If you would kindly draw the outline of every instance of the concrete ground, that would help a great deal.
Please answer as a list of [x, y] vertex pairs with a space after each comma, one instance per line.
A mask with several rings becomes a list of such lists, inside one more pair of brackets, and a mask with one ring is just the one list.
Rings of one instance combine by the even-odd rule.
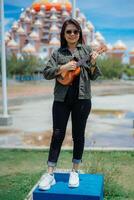
[[[105, 81], [101, 82], [95, 82], [92, 86], [92, 111], [88, 119], [85, 134], [86, 134], [85, 147], [93, 149], [97, 148], [106, 149], [127, 149], [134, 149], [134, 130], [133, 126], [134, 114], [134, 82], [110, 81]], [[22, 83], [22, 84], [12, 82], [8, 87], [9, 108], [9, 112], [13, 119], [13, 125], [5, 127], [3, 126], [0, 127], [0, 147], [7, 148], [42, 148], [49, 147], [51, 135], [52, 135], [52, 117], [51, 113], [53, 98], [53, 82], [29, 83]], [[71, 122], [69, 119], [66, 136], [63, 147], [72, 147], [71, 126]], [[2, 106], [1, 111], [2, 113]]]

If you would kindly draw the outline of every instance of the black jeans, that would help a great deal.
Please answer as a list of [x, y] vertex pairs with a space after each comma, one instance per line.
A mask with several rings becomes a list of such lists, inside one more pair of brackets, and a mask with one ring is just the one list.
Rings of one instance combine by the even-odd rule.
[[81, 162], [84, 146], [85, 137], [84, 136], [86, 124], [87, 119], [91, 109], [91, 100], [89, 99], [77, 99], [74, 101], [66, 101], [62, 102], [54, 101], [53, 104], [52, 115], [53, 113], [53, 135], [52, 135], [50, 147], [48, 159], [48, 166], [56, 166], [56, 165], [59, 155], [61, 148], [61, 146], [65, 136], [66, 128], [70, 113], [71, 113], [72, 128], [73, 148], [73, 156], [72, 161], [73, 163], [77, 163]]

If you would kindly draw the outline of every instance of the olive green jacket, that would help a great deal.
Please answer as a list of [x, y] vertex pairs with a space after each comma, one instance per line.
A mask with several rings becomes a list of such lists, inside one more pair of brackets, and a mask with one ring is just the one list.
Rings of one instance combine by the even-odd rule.
[[[63, 102], [67, 92], [69, 86], [63, 85], [58, 82], [56, 78], [58, 75], [57, 74], [58, 71], [60, 66], [67, 63], [75, 57], [76, 58], [79, 60], [85, 56], [90, 54], [92, 50], [90, 46], [79, 44], [78, 43], [77, 48], [73, 55], [72, 54], [68, 49], [67, 47], [65, 48], [60, 48], [54, 51], [51, 56], [46, 65], [43, 71], [44, 78], [48, 80], [53, 79], [55, 78], [54, 96], [54, 100]], [[81, 99], [90, 99], [91, 97], [91, 87], [90, 80], [94, 80], [99, 76], [102, 74], [98, 66], [94, 65], [95, 66], [91, 65], [90, 61], [90, 57], [89, 55], [89, 60], [81, 66], [80, 78], [79, 87], [79, 93], [78, 98]], [[95, 71], [91, 70], [94, 66], [95, 67]]]

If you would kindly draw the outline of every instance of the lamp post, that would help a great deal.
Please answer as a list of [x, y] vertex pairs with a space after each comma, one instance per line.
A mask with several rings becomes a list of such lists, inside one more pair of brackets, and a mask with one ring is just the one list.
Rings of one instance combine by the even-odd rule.
[[1, 63], [2, 79], [2, 93], [3, 109], [3, 115], [0, 116], [0, 125], [10, 125], [12, 122], [12, 118], [8, 115], [7, 102], [7, 92], [6, 75], [6, 59], [5, 48], [4, 29], [4, 0], [0, 0], [0, 13], [1, 29]]
[[75, 20], [76, 16], [76, 0], [73, 0], [72, 5], [72, 16]]

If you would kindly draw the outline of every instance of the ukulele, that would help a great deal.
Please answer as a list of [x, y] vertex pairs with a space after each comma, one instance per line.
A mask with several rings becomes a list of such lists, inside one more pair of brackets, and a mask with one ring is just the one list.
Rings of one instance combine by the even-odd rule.
[[[90, 54], [85, 56], [85, 57], [81, 59], [77, 62], [77, 66], [75, 70], [66, 71], [60, 74], [60, 75], [57, 79], [57, 81], [63, 85], [71, 85], [76, 76], [77, 76], [79, 75], [81, 70], [80, 67], [80, 66], [86, 62], [92, 54], [91, 52]], [[101, 45], [98, 49], [94, 50], [99, 54], [103, 54], [102, 53], [107, 51], [107, 49], [106, 45]]]

